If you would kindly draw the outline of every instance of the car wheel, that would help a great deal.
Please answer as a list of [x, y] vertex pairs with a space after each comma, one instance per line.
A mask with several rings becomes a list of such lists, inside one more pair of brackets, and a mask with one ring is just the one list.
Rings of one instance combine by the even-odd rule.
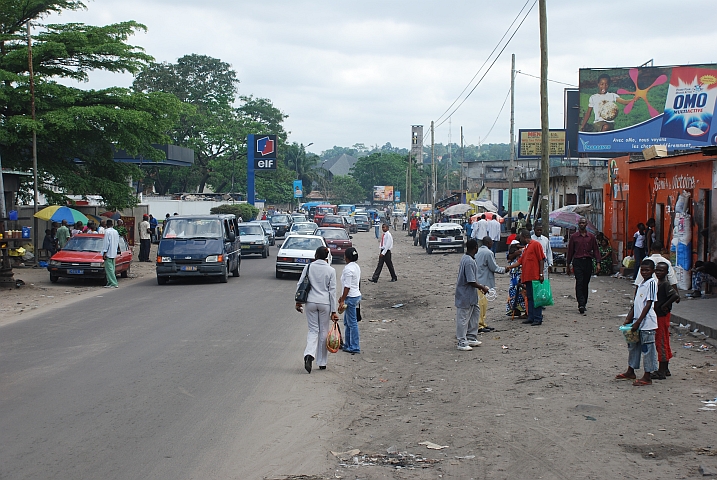
[[240, 270], [240, 262], [238, 259], [237, 262], [236, 269], [232, 270], [232, 275], [235, 277], [239, 277], [240, 275], [239, 268]]
[[169, 277], [167, 277], [157, 276], [157, 281], [158, 285], [164, 285], [168, 283], [169, 279]]
[[229, 275], [228, 265], [225, 264], [223, 270], [222, 274], [219, 279], [220, 283], [227, 283], [228, 281], [228, 273]]
[[268, 254], [268, 248], [264, 248], [261, 255], [263, 259], [264, 258], [267, 258]]
[[278, 279], [282, 279], [283, 277], [283, 273], [277, 270], [276, 271], [276, 278]]
[[128, 267], [127, 270], [124, 271], [120, 273], [121, 278], [128, 278], [129, 272], [130, 274], [130, 268], [132, 267]]
[[427, 247], [426, 246], [426, 250], [428, 254], [432, 254], [433, 250], [431, 248]]
[[57, 283], [59, 279], [59, 276], [57, 275], [50, 274], [50, 279], [51, 283]]

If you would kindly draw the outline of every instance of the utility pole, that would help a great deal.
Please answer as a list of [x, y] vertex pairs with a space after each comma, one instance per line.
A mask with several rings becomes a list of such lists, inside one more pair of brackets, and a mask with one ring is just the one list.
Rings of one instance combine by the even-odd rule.
[[[28, 60], [29, 75], [31, 104], [31, 117], [33, 122], [32, 135], [32, 147], [33, 169], [34, 188], [33, 207], [34, 214], [37, 214], [39, 201], [38, 184], [38, 172], [37, 149], [36, 127], [34, 123], [36, 120], [35, 97], [34, 73], [33, 64], [31, 26], [29, 20], [27, 24]], [[38, 230], [39, 226], [38, 219], [33, 214], [33, 231], [34, 259], [34, 263], [37, 267], [38, 258], [37, 254], [39, 239], [39, 234]]]
[[513, 198], [513, 186], [515, 166], [515, 149], [514, 126], [514, 115], [515, 99], [514, 95], [515, 79], [515, 54], [512, 54], [511, 81], [510, 96], [511, 94], [510, 126], [510, 152], [509, 183], [507, 206], [508, 215], [507, 216], [507, 229], [510, 233], [512, 225]]
[[461, 136], [461, 154], [460, 177], [459, 190], [461, 197], [459, 203], [464, 203], [463, 182], [464, 155], [463, 131], [463, 127], [461, 126], [460, 134]]
[[549, 187], [549, 130], [548, 107], [548, 55], [547, 32], [547, 15], [546, 0], [539, 0], [540, 36], [541, 64], [540, 92], [541, 100], [541, 186], [540, 190], [541, 200], [540, 204], [543, 229], [544, 232], [549, 232], [548, 201], [550, 192]]
[[435, 213], [436, 195], [436, 177], [435, 154], [434, 129], [434, 123], [435, 122], [431, 121], [431, 161], [432, 167], [431, 190], [431, 205], [432, 203], [431, 218], [433, 221]]
[[452, 167], [452, 140], [451, 117], [449, 117], [449, 133], [448, 140], [449, 138], [448, 146], [448, 150], [449, 158], [446, 164], [446, 186], [444, 196], [444, 198], [447, 198], [449, 194], [449, 183], [448, 176], [450, 172], [450, 167]]

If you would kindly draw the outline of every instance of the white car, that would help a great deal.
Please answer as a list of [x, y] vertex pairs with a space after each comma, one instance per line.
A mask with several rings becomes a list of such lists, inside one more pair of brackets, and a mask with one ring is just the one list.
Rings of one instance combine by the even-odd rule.
[[317, 223], [312, 222], [301, 222], [293, 224], [287, 234], [287, 237], [291, 235], [314, 235], [318, 227]]
[[[306, 264], [311, 263], [315, 256], [316, 249], [321, 246], [328, 246], [322, 236], [313, 235], [293, 234], [288, 236], [280, 248], [277, 255], [276, 266], [276, 278], [282, 278], [285, 273], [301, 274]], [[331, 255], [329, 254], [328, 262], [331, 263]]]
[[426, 250], [429, 255], [435, 250], [440, 249], [454, 249], [461, 253], [465, 251], [465, 236], [462, 226], [454, 223], [435, 223], [430, 227], [426, 242]]

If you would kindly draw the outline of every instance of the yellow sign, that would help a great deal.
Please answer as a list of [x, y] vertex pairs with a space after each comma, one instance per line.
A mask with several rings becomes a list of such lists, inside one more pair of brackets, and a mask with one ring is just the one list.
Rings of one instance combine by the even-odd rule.
[[[541, 130], [519, 130], [519, 139], [518, 158], [534, 157], [542, 157], [542, 150], [541, 146], [542, 138], [542, 134]], [[549, 143], [549, 156], [556, 156], [561, 157], [565, 156], [565, 149], [566, 137], [565, 130], [550, 130], [549, 133], [550, 138]]]

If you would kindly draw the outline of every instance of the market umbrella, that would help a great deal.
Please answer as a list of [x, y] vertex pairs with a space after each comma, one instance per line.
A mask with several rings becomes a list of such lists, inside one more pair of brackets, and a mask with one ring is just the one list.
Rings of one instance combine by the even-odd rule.
[[471, 200], [470, 203], [478, 207], [483, 208], [487, 211], [493, 212], [497, 212], [498, 211], [498, 207], [490, 200]]
[[499, 223], [503, 223], [504, 221], [503, 217], [495, 213], [491, 212], [486, 212], [482, 213], [476, 214], [471, 217], [471, 221], [480, 219], [482, 215], [485, 215], [487, 220], [491, 220], [494, 216], [499, 222]]
[[[549, 213], [549, 221], [550, 225], [571, 229], [577, 229], [579, 219], [583, 216], [576, 213], [562, 210], [557, 210]], [[587, 223], [587, 229], [590, 233], [597, 234], [597, 228], [588, 220]]]
[[86, 214], [87, 217], [89, 221], [93, 221], [98, 227], [103, 219], [98, 216], [90, 214]]
[[88, 219], [85, 215], [78, 211], [69, 207], [56, 205], [47, 207], [37, 212], [37, 213], [33, 216], [42, 220], [57, 222], [61, 222], [65, 219], [69, 224], [73, 224], [79, 221], [83, 222], [83, 225], [87, 223]]
[[584, 215], [588, 213], [591, 213], [593, 209], [591, 204], [578, 204], [574, 205], [567, 205], [563, 207], [556, 209], [551, 213], [560, 212], [564, 212], [562, 211], [569, 212]]
[[465, 204], [457, 204], [449, 207], [444, 210], [443, 214], [447, 216], [462, 215], [471, 210], [473, 208], [469, 205]]
[[114, 212], [109, 211], [102, 213], [101, 216], [109, 218], [113, 220], [117, 220], [121, 218], [121, 214], [118, 212]]

